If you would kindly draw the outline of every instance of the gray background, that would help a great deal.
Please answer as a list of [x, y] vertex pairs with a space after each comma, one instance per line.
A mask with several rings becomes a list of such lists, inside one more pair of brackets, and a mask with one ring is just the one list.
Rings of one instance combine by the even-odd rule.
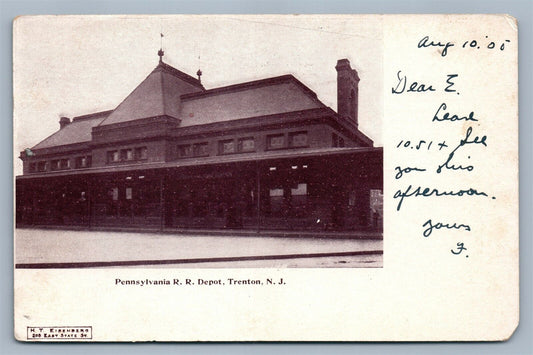
[[[455, 0], [417, 1], [413, 0], [389, 1], [382, 0], [366, 1], [335, 0], [321, 1], [282, 1], [278, 0], [258, 1], [220, 1], [108, 0], [84, 1], [48, 0], [0, 0], [0, 69], [3, 75], [0, 84], [0, 146], [4, 154], [0, 154], [0, 166], [4, 167], [0, 177], [0, 198], [3, 212], [0, 218], [3, 236], [0, 254], [3, 266], [0, 276], [2, 283], [0, 316], [0, 354], [55, 354], [59, 353], [80, 354], [91, 353], [100, 354], [191, 353], [195, 354], [216, 353], [232, 354], [263, 353], [319, 354], [325, 353], [346, 354], [352, 353], [371, 354], [481, 353], [486, 354], [533, 354], [532, 303], [532, 212], [533, 196], [532, 183], [532, 86], [533, 1], [527, 0], [493, 0], [475, 1]], [[284, 343], [153, 344], [53, 344], [17, 343], [13, 336], [13, 224], [12, 165], [12, 20], [16, 15], [49, 14], [180, 14], [200, 14], [229, 13], [234, 14], [257, 13], [432, 13], [507, 13], [517, 18], [519, 23], [519, 69], [520, 153], [520, 325], [509, 341], [498, 343]]]

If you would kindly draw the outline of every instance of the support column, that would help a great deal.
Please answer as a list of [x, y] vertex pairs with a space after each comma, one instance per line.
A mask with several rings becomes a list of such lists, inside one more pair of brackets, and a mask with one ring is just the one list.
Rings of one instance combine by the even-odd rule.
[[259, 162], [256, 162], [256, 179], [257, 191], [256, 195], [257, 205], [257, 233], [260, 233], [261, 225], [261, 210], [260, 206], [261, 200], [261, 190], [260, 185], [261, 181], [260, 176], [260, 166]]
[[164, 191], [164, 175], [163, 173], [160, 179], [160, 231], [164, 231], [163, 230], [165, 226], [165, 210]]
[[367, 184], [360, 185], [356, 191], [356, 207], [358, 223], [359, 226], [364, 227], [368, 226], [370, 221], [370, 190]]
[[91, 229], [92, 225], [92, 216], [93, 212], [92, 203], [93, 200], [92, 195], [92, 188], [91, 179], [89, 176], [87, 179], [87, 210], [88, 216], [87, 214], [88, 222], [88, 228]]

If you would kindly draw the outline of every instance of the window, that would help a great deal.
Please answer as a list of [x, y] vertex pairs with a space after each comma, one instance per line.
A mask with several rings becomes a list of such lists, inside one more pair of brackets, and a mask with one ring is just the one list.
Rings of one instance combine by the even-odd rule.
[[111, 188], [110, 192], [110, 196], [111, 196], [113, 201], [117, 201], [118, 200], [119, 192], [119, 191], [118, 187], [114, 187], [112, 188]]
[[269, 190], [269, 196], [272, 197], [283, 197], [284, 193], [284, 192], [283, 188], [273, 188]]
[[[133, 161], [134, 160], [142, 160], [147, 159], [147, 147], [138, 147], [134, 149], [132, 148], [121, 149], [120, 151], [116, 150], [110, 151], [107, 152], [107, 162], [109, 163]], [[87, 166], [90, 166], [90, 157], [87, 157]]]
[[356, 192], [353, 190], [349, 192], [348, 199], [348, 205], [351, 206], [355, 206], [356, 204]]
[[279, 134], [281, 135], [271, 135], [267, 136], [267, 148], [270, 149], [277, 149], [284, 148], [285, 146], [285, 138], [283, 134]]
[[147, 147], [139, 147], [135, 148], [135, 159], [140, 160], [147, 159]]
[[306, 147], [308, 144], [307, 136], [307, 132], [295, 132], [289, 134], [289, 143], [290, 147]]
[[70, 160], [68, 159], [61, 159], [60, 162], [60, 169], [69, 169], [70, 167]]
[[119, 160], [119, 152], [115, 150], [116, 151], [108, 151], [107, 154], [107, 161], [108, 163], [113, 162], [118, 162]]
[[34, 161], [34, 163], [30, 163], [29, 166], [29, 172], [32, 173], [37, 171], [37, 165]]
[[192, 155], [192, 149], [190, 144], [186, 145], [179, 145], [177, 151], [178, 157], [188, 157]]
[[58, 160], [53, 160], [51, 164], [51, 170], [61, 170], [70, 168], [70, 163], [69, 159], [56, 159]]
[[133, 196], [133, 192], [131, 187], [127, 187], [125, 190], [125, 196], [126, 200], [131, 200]]
[[81, 168], [85, 167], [87, 162], [85, 157], [77, 157], [75, 161], [75, 167], [77, 168]]
[[42, 172], [43, 172], [47, 170], [46, 161], [42, 161], [37, 163], [37, 171]]
[[251, 152], [255, 150], [255, 141], [253, 137], [248, 137], [246, 138], [240, 138], [238, 141], [238, 151], [241, 152]]
[[307, 196], [308, 188], [307, 183], [298, 183], [297, 185], [291, 188], [291, 214], [296, 217], [304, 217], [306, 214]]
[[128, 161], [133, 160], [133, 149], [122, 149], [121, 152], [121, 160], [124, 161]]
[[297, 184], [296, 188], [291, 188], [291, 195], [294, 196], [303, 196], [307, 195], [307, 183], [300, 183], [298, 184]]
[[84, 156], [80, 157], [77, 157], [75, 161], [75, 167], [78, 168], [86, 168], [91, 166], [91, 156]]
[[223, 141], [219, 141], [219, 154], [230, 154], [235, 152], [235, 145], [233, 140], [225, 140]]
[[206, 142], [204, 143], [198, 143], [194, 144], [193, 148], [193, 152], [194, 156], [207, 156], [209, 155], [208, 148], [208, 143]]

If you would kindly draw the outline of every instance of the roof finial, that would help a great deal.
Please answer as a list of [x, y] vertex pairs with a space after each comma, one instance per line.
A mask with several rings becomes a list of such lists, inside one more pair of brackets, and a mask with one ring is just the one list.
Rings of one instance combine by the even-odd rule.
[[201, 82], [201, 79], [202, 71], [199, 69], [196, 74], [197, 74], [198, 78], [198, 81]]
[[164, 57], [164, 52], [162, 48], [163, 38], [164, 37], [163, 33], [160, 33], [161, 39], [161, 44], [159, 52], [158, 50], [159, 61], [160, 63], [164, 62], [162, 60], [163, 55]]
[[200, 54], [198, 57], [198, 64], [199, 68], [196, 74], [197, 74], [198, 78], [198, 81], [201, 82], [202, 70], [201, 72], [200, 65]]

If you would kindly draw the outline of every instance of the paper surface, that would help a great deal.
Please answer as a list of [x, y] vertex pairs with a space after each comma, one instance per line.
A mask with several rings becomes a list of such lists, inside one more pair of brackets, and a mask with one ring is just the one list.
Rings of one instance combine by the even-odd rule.
[[[211, 263], [193, 267], [142, 265], [82, 268], [15, 268], [15, 337], [23, 341], [466, 341], [509, 339], [518, 324], [519, 305], [518, 264], [518, 32], [516, 20], [506, 15], [331, 15], [323, 16], [100, 16], [21, 17], [14, 22], [14, 151], [16, 155], [57, 131], [57, 118], [66, 114], [75, 116], [114, 108], [139, 84], [156, 63], [161, 31], [166, 33], [162, 45], [172, 65], [191, 74], [200, 66], [205, 75], [201, 80], [221, 86], [291, 73], [316, 92], [323, 104], [336, 110], [335, 62], [347, 57], [360, 74], [359, 129], [373, 139], [375, 147], [383, 147], [383, 240], [370, 247], [383, 250], [381, 267], [337, 267], [265, 263], [258, 268], [238, 261], [223, 268]], [[44, 255], [62, 262], [96, 261], [89, 256], [101, 247], [100, 261], [131, 242], [132, 248], [157, 249], [150, 241], [138, 242], [139, 236], [123, 234], [118, 238], [106, 231], [91, 231], [82, 244], [73, 241], [68, 231], [15, 229], [15, 264], [37, 262]], [[316, 241], [296, 246], [275, 239], [260, 245], [268, 249], [272, 243], [288, 251], [314, 253], [331, 247]], [[354, 245], [347, 240], [331, 251], [339, 252]], [[161, 236], [152, 238], [153, 243], [176, 243]], [[51, 233], [63, 244], [45, 243]], [[15, 164], [15, 176], [22, 173], [21, 165]], [[134, 258], [125, 252], [126, 261]], [[63, 334], [78, 334], [58, 339]]]

